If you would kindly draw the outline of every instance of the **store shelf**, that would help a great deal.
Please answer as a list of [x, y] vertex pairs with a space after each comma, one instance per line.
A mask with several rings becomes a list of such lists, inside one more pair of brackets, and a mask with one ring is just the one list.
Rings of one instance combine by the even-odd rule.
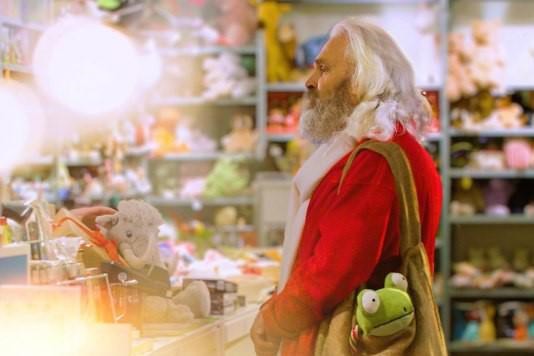
[[521, 129], [512, 129], [494, 130], [472, 131], [453, 129], [449, 131], [451, 137], [534, 137], [534, 128], [523, 128]]
[[534, 299], [534, 288], [529, 289], [509, 288], [481, 289], [469, 288], [470, 289], [450, 288], [450, 296], [453, 298], [486, 299]]
[[164, 56], [172, 57], [183, 56], [195, 56], [214, 55], [229, 52], [241, 55], [256, 55], [256, 47], [253, 43], [252, 45], [236, 47], [222, 46], [215, 46], [195, 47], [181, 48], [162, 50], [161, 53]]
[[[327, 0], [283, 0], [280, 2], [295, 4], [308, 5], [306, 4], [315, 5], [313, 4], [320, 5], [377, 5], [415, 5], [420, 4], [420, 0], [331, 0], [333, 1]], [[434, 3], [440, 0], [429, 0], [428, 3]]]
[[486, 171], [478, 169], [450, 169], [450, 178], [458, 178], [467, 177], [483, 179], [500, 178], [534, 178], [534, 170], [508, 170]]
[[296, 82], [295, 83], [287, 82], [282, 82], [278, 83], [270, 83], [266, 85], [266, 87], [268, 91], [277, 92], [305, 92], [306, 90], [305, 84]]
[[205, 153], [195, 153], [173, 154], [168, 154], [164, 156], [160, 157], [151, 158], [152, 161], [202, 161], [217, 160], [226, 158], [231, 159], [250, 159], [254, 158], [253, 153], [238, 153], [234, 154], [221, 152], [209, 152]]
[[182, 98], [184, 97], [170, 97], [168, 98], [162, 98], [154, 101], [152, 105], [161, 106], [198, 106], [203, 105], [226, 106], [235, 106], [239, 105], [244, 106], [253, 106], [257, 104], [257, 97], [231, 98], [226, 98], [216, 99], [212, 100], [200, 97]]
[[451, 216], [450, 219], [451, 224], [471, 224], [475, 225], [480, 224], [480, 225], [491, 224], [534, 224], [534, 217], [529, 217], [525, 215], [515, 214], [516, 215], [503, 216], [505, 217], [497, 216], [484, 215], [464, 216]]
[[139, 147], [130, 147], [126, 149], [125, 154], [126, 157], [143, 157], [149, 155], [152, 151], [152, 147], [148, 146], [143, 146]]
[[252, 196], [247, 196], [225, 197], [210, 199], [179, 199], [181, 198], [169, 199], [160, 197], [148, 196], [147, 201], [151, 204], [158, 206], [185, 207], [192, 207], [196, 205], [215, 206], [238, 205], [253, 205], [254, 201]]
[[12, 72], [14, 72], [26, 74], [32, 74], [32, 68], [29, 66], [17, 64], [5, 63], [1, 63], [0, 66], [1, 69], [8, 70]]
[[268, 141], [275, 142], [287, 142], [292, 140], [296, 138], [296, 134], [294, 133], [281, 133], [277, 134], [273, 133], [268, 133], [267, 136]]
[[215, 228], [216, 231], [224, 233], [241, 233], [252, 232], [256, 231], [254, 225], [244, 225], [240, 226], [220, 226]]
[[76, 159], [78, 160], [72, 159], [66, 159], [64, 162], [67, 167], [81, 167], [94, 166], [98, 166], [103, 164], [103, 162], [102, 158], [97, 158], [99, 159], [93, 158], [95, 159]]
[[534, 341], [528, 341], [520, 342], [512, 340], [497, 340], [496, 342], [484, 344], [480, 343], [460, 342], [452, 342], [449, 346], [449, 352], [468, 353], [476, 352], [503, 353], [512, 352], [526, 354], [534, 354]]
[[6, 26], [19, 28], [26, 29], [38, 32], [43, 32], [46, 28], [46, 26], [40, 24], [28, 22], [11, 18], [0, 16], [0, 25], [6, 25]]
[[440, 132], [432, 132], [424, 135], [426, 141], [435, 142], [441, 140], [442, 136]]

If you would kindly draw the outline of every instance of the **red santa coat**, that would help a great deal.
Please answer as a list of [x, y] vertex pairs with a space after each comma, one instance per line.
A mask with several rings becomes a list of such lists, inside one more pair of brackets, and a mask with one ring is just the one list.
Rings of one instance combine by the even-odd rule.
[[[340, 194], [336, 194], [342, 170], [348, 158], [349, 153], [333, 166], [314, 190], [307, 213], [300, 243], [291, 274], [283, 291], [269, 300], [261, 310], [267, 333], [282, 337], [282, 355], [312, 355], [319, 325], [350, 293], [365, 283], [372, 289], [383, 288], [385, 274], [399, 268], [399, 211], [396, 199], [394, 178], [386, 160], [377, 153], [365, 150], [358, 154], [343, 184]], [[422, 239], [433, 271], [435, 238], [438, 230], [442, 201], [442, 190], [440, 178], [431, 157], [416, 139], [405, 131], [400, 131], [391, 139], [402, 147], [411, 165], [418, 198]]]

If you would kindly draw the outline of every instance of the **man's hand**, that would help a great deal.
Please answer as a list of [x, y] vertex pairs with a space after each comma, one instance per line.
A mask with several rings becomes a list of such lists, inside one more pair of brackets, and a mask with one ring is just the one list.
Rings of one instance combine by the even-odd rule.
[[87, 226], [92, 229], [95, 229], [96, 227], [95, 221], [96, 217], [104, 215], [112, 215], [117, 212], [113, 209], [108, 207], [100, 206], [93, 207], [89, 207], [74, 209], [70, 211], [74, 216], [80, 220]]
[[276, 356], [278, 352], [281, 340], [282, 339], [276, 337], [268, 336], [265, 330], [263, 318], [260, 311], [257, 316], [251, 329], [250, 333], [255, 347], [255, 351], [257, 356]]

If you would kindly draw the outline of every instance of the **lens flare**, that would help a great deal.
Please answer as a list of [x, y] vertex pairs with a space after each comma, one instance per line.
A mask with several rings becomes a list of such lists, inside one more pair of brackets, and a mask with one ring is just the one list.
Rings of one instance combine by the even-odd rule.
[[7, 174], [17, 165], [33, 157], [38, 153], [41, 143], [44, 124], [44, 117], [38, 100], [29, 88], [22, 84], [12, 80], [0, 80], [0, 174]]
[[41, 37], [34, 52], [33, 67], [36, 76], [37, 82], [43, 91], [57, 102], [76, 113], [90, 117], [119, 111], [124, 109], [128, 104], [132, 102], [140, 86], [140, 58], [131, 40], [123, 34], [111, 28], [89, 19], [77, 17], [70, 17], [62, 20], [48, 29]]

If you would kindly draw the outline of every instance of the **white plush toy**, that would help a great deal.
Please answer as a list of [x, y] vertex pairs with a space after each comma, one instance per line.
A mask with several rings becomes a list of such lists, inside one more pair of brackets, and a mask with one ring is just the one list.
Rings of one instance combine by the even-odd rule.
[[248, 76], [247, 71], [240, 65], [240, 56], [230, 53], [224, 53], [216, 57], [206, 58], [203, 63], [203, 68], [205, 73], [204, 80], [204, 85], [206, 89], [203, 95], [206, 98], [211, 100], [221, 97], [243, 97], [251, 95], [254, 91], [256, 86], [256, 82], [254, 78]]
[[[117, 242], [120, 253], [132, 269], [143, 270], [147, 266], [149, 271], [156, 267], [164, 269], [157, 243], [159, 228], [164, 222], [159, 212], [149, 204], [138, 200], [128, 200], [119, 202], [117, 214], [101, 216], [96, 219], [96, 223], [103, 231], [107, 238]], [[190, 321], [195, 317], [207, 317], [210, 312], [210, 299], [208, 287], [202, 282], [194, 282], [172, 299], [156, 296], [147, 296], [143, 298], [143, 310], [142, 317], [145, 322], [164, 322], [181, 323]]]
[[101, 216], [96, 218], [96, 224], [101, 228], [108, 239], [116, 242], [120, 253], [131, 268], [138, 269], [155, 266], [165, 268], [161, 261], [157, 245], [157, 238], [159, 231], [159, 226], [164, 222], [159, 212], [152, 206], [142, 201], [134, 200], [128, 200], [119, 202], [117, 214]]

